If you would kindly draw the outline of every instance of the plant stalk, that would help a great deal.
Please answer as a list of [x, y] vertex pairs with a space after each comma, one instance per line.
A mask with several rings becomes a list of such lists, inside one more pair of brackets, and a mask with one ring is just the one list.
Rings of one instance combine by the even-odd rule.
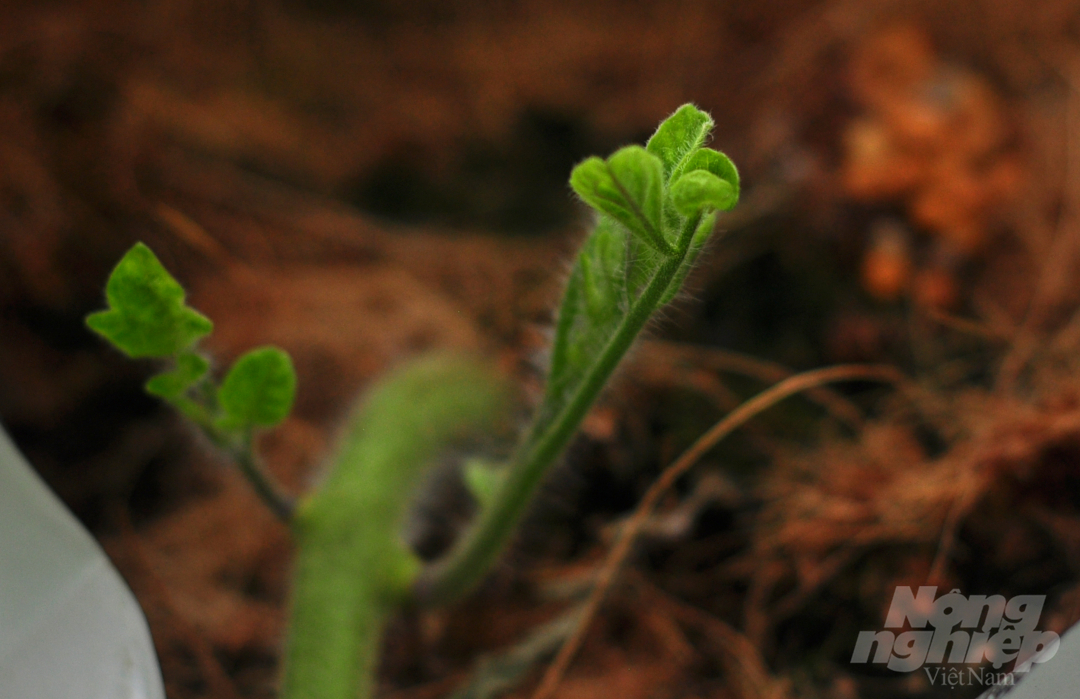
[[701, 220], [700, 216], [687, 221], [680, 235], [676, 249], [659, 267], [640, 296], [636, 299], [571, 399], [545, 434], [536, 439], [529, 438], [513, 461], [506, 478], [493, 502], [481, 512], [479, 518], [448, 555], [428, 568], [420, 575], [414, 588], [415, 602], [426, 605], [445, 605], [463, 597], [486, 575], [508, 541], [536, 488], [549, 467], [564, 450], [613, 372], [657, 307], [683, 263], [695, 231]]
[[295, 500], [287, 495], [260, 462], [254, 452], [250, 439], [247, 439], [241, 448], [229, 451], [241, 472], [249, 482], [256, 494], [280, 521], [287, 523], [291, 521], [295, 508]]

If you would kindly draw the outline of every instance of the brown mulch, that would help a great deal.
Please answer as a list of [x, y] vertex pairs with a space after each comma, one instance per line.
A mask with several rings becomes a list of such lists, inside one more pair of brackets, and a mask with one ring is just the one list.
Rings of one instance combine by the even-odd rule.
[[448, 696], [480, 654], [507, 647], [565, 606], [543, 596], [552, 580], [575, 580], [610, 542], [611, 531], [663, 466], [740, 400], [797, 368], [854, 360], [895, 362], [913, 381], [904, 392], [860, 390], [793, 400], [709, 455], [658, 513], [558, 697], [938, 696], [926, 683], [857, 672], [846, 661], [854, 634], [879, 623], [895, 586], [928, 583], [974, 593], [1049, 594], [1041, 628], [1061, 630], [1080, 618], [1080, 386], [1077, 382], [1080, 187], [1076, 174], [1080, 76], [1080, 19], [1071, 3], [994, 0], [905, 3], [790, 0], [751, 4], [571, 2], [346, 3], [70, 0], [0, 10], [0, 418], [38, 469], [99, 538], [147, 611], [171, 699], [272, 697], [288, 594], [289, 538], [228, 467], [182, 423], [140, 392], [150, 366], [123, 361], [83, 330], [81, 318], [99, 306], [108, 269], [135, 239], [150, 243], [217, 327], [207, 345], [223, 365], [251, 346], [274, 342], [293, 354], [301, 381], [296, 414], [261, 443], [271, 469], [295, 493], [314, 483], [343, 412], [373, 378], [408, 355], [447, 346], [486, 354], [518, 375], [527, 395], [538, 392], [553, 304], [583, 223], [564, 182], [573, 161], [646, 136], [664, 114], [692, 99], [717, 118], [716, 144], [739, 162], [747, 185], [728, 240], [709, 252], [685, 295], [638, 348], [541, 497], [518, 544], [477, 601], [396, 620], [389, 635], [381, 688], [387, 696]]

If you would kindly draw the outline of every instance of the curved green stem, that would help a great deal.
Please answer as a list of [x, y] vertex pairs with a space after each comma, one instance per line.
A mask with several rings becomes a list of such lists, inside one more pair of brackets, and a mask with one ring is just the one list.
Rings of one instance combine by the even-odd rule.
[[432, 356], [414, 362], [383, 380], [368, 396], [362, 409], [352, 418], [325, 483], [299, 506], [291, 523], [298, 551], [292, 598], [292, 614], [285, 657], [282, 695], [284, 699], [364, 699], [372, 694], [381, 634], [386, 618], [405, 600], [422, 564], [403, 541], [401, 533], [409, 505], [431, 460], [455, 439], [478, 432], [490, 434], [505, 419], [508, 393], [503, 382], [482, 365], [451, 356]]

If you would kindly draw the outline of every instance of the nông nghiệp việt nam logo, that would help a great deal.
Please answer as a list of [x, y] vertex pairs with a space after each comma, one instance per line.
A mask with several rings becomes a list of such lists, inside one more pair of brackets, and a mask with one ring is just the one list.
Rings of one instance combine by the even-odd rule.
[[937, 586], [921, 586], [916, 594], [906, 585], [895, 589], [883, 631], [860, 631], [851, 659], [852, 664], [882, 664], [896, 672], [911, 672], [923, 668], [932, 684], [995, 684], [1014, 681], [1011, 674], [1025, 673], [1036, 663], [1043, 663], [1051, 659], [1057, 651], [1059, 640], [1057, 632], [1036, 630], [1045, 601], [1045, 595], [1020, 595], [1007, 599], [1001, 595], [963, 595], [957, 589], [935, 598]]

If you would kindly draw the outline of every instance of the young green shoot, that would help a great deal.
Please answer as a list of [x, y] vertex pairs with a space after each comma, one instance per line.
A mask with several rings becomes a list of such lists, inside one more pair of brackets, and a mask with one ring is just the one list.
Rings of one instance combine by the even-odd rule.
[[446, 558], [424, 571], [417, 584], [417, 599], [424, 603], [445, 604], [467, 593], [485, 574], [505, 546], [544, 474], [562, 453], [617, 366], [652, 316], [674, 297], [714, 228], [716, 212], [733, 208], [739, 196], [739, 176], [729, 158], [704, 146], [714, 123], [709, 115], [687, 104], [662, 123], [645, 147], [627, 146], [606, 159], [589, 158], [575, 168], [569, 181], [577, 194], [598, 213], [595, 228], [584, 243], [572, 269], [557, 316], [555, 337], [544, 397], [495, 494], [490, 496], [476, 523]]
[[260, 497], [280, 519], [289, 520], [294, 505], [260, 465], [251, 443], [255, 429], [274, 427], [287, 417], [295, 399], [296, 377], [290, 356], [276, 347], [261, 347], [238, 358], [219, 386], [210, 375], [210, 360], [197, 349], [198, 341], [212, 332], [213, 322], [185, 304], [185, 292], [146, 245], [138, 243], [120, 260], [110, 277], [105, 291], [109, 309], [89, 315], [87, 325], [131, 358], [147, 358], [168, 362], [171, 367], [147, 380], [146, 391], [166, 401], [195, 423], [214, 444], [225, 451], [236, 461]]
[[197, 344], [213, 327], [209, 320], [186, 305], [184, 291], [146, 246], [138, 244], [116, 266], [105, 291], [110, 309], [90, 316], [86, 323], [130, 357], [166, 361], [169, 368], [147, 381], [146, 390], [174, 406], [235, 460], [271, 509], [290, 525], [298, 548], [282, 688], [284, 699], [367, 699], [373, 692], [382, 627], [402, 604], [446, 605], [468, 593], [486, 575], [509, 540], [544, 475], [559, 458], [618, 365], [655, 313], [674, 298], [714, 229], [717, 212], [732, 209], [739, 197], [739, 175], [728, 157], [705, 146], [714, 121], [692, 105], [685, 105], [664, 121], [645, 146], [626, 146], [606, 159], [591, 157], [574, 168], [569, 182], [579, 197], [596, 211], [595, 225], [574, 262], [558, 313], [544, 397], [507, 464], [498, 467], [481, 456], [467, 460], [463, 475], [479, 506], [476, 520], [444, 558], [425, 566], [402, 540], [403, 524], [425, 470], [452, 443], [470, 434], [496, 431], [510, 413], [506, 382], [475, 360], [439, 354], [407, 364], [377, 383], [349, 422], [323, 483], [294, 507], [259, 465], [253, 449], [254, 431], [275, 426], [287, 417], [295, 396], [296, 378], [289, 355], [274, 347], [257, 348], [239, 358], [218, 384]]

